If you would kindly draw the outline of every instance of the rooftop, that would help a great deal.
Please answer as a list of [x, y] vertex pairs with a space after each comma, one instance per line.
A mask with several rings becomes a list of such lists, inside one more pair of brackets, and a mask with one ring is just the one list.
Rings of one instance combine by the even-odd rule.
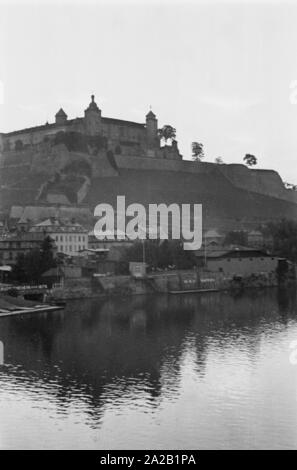
[[67, 115], [63, 109], [61, 107], [60, 109], [56, 114], [56, 116], [67, 117]]
[[0, 243], [6, 242], [23, 241], [38, 241], [42, 242], [43, 241], [45, 237], [43, 232], [21, 232], [17, 234], [12, 234], [0, 239]]
[[230, 247], [223, 249], [213, 249], [205, 253], [204, 250], [199, 250], [194, 254], [198, 257], [214, 258], [223, 258], [228, 257], [226, 258], [253, 257], [269, 257], [274, 255], [269, 254], [265, 251], [247, 247]]
[[30, 230], [30, 232], [47, 232], [54, 233], [58, 232], [69, 233], [87, 233], [87, 229], [78, 223], [74, 221], [62, 221], [54, 216], [50, 218], [46, 219], [39, 223], [34, 225]]
[[213, 229], [206, 231], [204, 237], [205, 238], [224, 238], [224, 236], [218, 233], [217, 230]]

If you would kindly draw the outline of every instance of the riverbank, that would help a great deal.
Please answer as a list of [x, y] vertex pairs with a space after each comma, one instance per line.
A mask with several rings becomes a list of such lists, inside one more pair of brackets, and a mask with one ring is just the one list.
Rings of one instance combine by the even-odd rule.
[[128, 275], [106, 276], [101, 276], [90, 278], [66, 279], [62, 286], [58, 287], [54, 287], [51, 291], [53, 298], [59, 300], [124, 296], [143, 295], [155, 293], [171, 293], [191, 291], [198, 291], [202, 292], [211, 290], [216, 291], [252, 288], [275, 287], [279, 284], [276, 273], [263, 273], [255, 274], [245, 277], [240, 276], [226, 277], [221, 273], [201, 272], [197, 270], [181, 270], [179, 271], [167, 271], [150, 274], [143, 278], [135, 278]]

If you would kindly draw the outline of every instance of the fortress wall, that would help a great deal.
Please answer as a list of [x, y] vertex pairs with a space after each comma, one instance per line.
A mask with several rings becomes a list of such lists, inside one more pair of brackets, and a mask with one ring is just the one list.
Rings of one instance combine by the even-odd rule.
[[285, 190], [285, 199], [288, 201], [293, 202], [297, 204], [297, 191], [286, 189]]
[[105, 151], [99, 151], [99, 155], [93, 159], [91, 160], [92, 170], [92, 176], [95, 177], [103, 177], [118, 176], [118, 172], [115, 165], [114, 164], [115, 168], [113, 167], [112, 166], [108, 159]]
[[119, 168], [141, 170], [154, 170], [158, 171], [162, 170], [178, 172], [194, 173], [205, 174], [209, 174], [215, 170], [216, 165], [209, 163], [200, 163], [182, 160], [164, 159], [153, 158], [147, 157], [135, 157], [119, 155], [115, 155], [115, 159], [117, 164]]
[[[58, 130], [56, 129], [49, 128], [47, 129], [30, 131], [26, 132], [27, 131], [6, 136], [5, 139], [6, 142], [9, 141], [11, 149], [14, 149], [16, 141], [20, 141], [24, 144], [22, 145], [30, 144], [28, 145], [36, 144], [40, 142], [44, 139], [45, 136], [48, 136], [56, 134]], [[63, 126], [59, 130], [64, 130]]]
[[8, 167], [17, 166], [21, 166], [25, 164], [29, 164], [30, 166], [32, 159], [32, 150], [27, 148], [24, 148], [24, 149], [16, 151], [17, 150], [4, 151], [2, 154], [1, 163], [1, 167], [5, 168]]
[[116, 154], [115, 158], [119, 168], [142, 170], [154, 170], [158, 171], [162, 170], [198, 174], [210, 174], [215, 172], [219, 172], [231, 183], [236, 187], [247, 191], [251, 191], [260, 194], [273, 197], [292, 202], [297, 204], [297, 192], [286, 189], [279, 174], [273, 170], [252, 170], [241, 164], [217, 164], [204, 162], [200, 163], [184, 160], [165, 160], [150, 158], [125, 156]]
[[[37, 151], [33, 153], [32, 157], [31, 172], [34, 173], [46, 173], [49, 178], [58, 171], [61, 171], [71, 160], [71, 155], [67, 148], [64, 144], [60, 144], [53, 147], [47, 146], [46, 144], [42, 144], [38, 147]], [[86, 158], [86, 156], [83, 157]]]
[[[48, 144], [41, 144], [35, 149], [25, 149], [19, 152], [7, 151], [5, 162], [0, 174], [2, 188], [0, 194], [2, 207], [21, 206], [35, 207], [31, 218], [36, 219], [45, 218], [56, 213], [52, 203], [50, 208], [41, 207], [34, 216], [37, 209], [34, 203], [40, 191], [40, 187], [56, 172], [72, 161], [85, 160], [92, 166], [92, 176], [90, 188], [87, 184], [80, 188], [72, 187], [78, 192], [79, 200], [88, 203], [91, 209], [101, 201], [114, 203], [118, 194], [125, 194], [129, 203], [141, 200], [145, 203], [158, 202], [202, 203], [204, 208], [204, 218], [211, 226], [216, 227], [221, 219], [227, 225], [226, 219], [230, 217], [228, 225], [243, 222], [246, 217], [246, 223], [253, 221], [284, 216], [295, 219], [297, 215], [297, 193], [285, 189], [278, 173], [270, 170], [251, 170], [243, 165], [220, 165], [212, 163], [200, 163], [190, 161], [116, 155], [111, 159], [106, 157], [106, 152], [102, 150], [98, 155], [89, 155], [79, 152], [69, 152], [63, 144], [52, 147]], [[73, 217], [77, 217], [77, 209], [73, 207], [74, 211]], [[13, 164], [9, 162], [11, 155]], [[23, 158], [28, 165], [24, 165]]]
[[261, 192], [261, 193], [287, 200], [291, 202], [297, 203], [297, 192], [290, 190], [286, 189], [280, 176], [276, 171], [272, 170], [250, 170], [252, 177], [254, 181], [255, 192]]
[[102, 121], [103, 134], [110, 139], [117, 143], [121, 140], [128, 140], [138, 142], [144, 142], [146, 137], [146, 131], [145, 127], [141, 128], [137, 126], [133, 127], [132, 125], [128, 125], [123, 122], [122, 125], [109, 123], [104, 122], [104, 117]]
[[282, 181], [278, 173], [272, 170], [250, 170], [250, 177], [252, 180], [254, 189], [257, 193], [262, 191], [269, 195], [273, 196], [273, 195], [277, 196], [282, 197], [284, 193], [284, 186]]
[[[67, 132], [68, 131], [74, 131], [84, 132], [83, 120], [80, 119], [68, 121], [64, 124], [46, 125], [30, 129], [26, 129], [9, 133], [8, 135], [4, 133], [0, 134], [0, 150], [3, 149], [6, 142], [10, 142], [10, 148], [14, 150], [16, 141], [21, 141], [23, 145], [28, 145], [37, 144], [43, 141], [44, 138], [53, 136], [61, 131]], [[122, 124], [117, 124], [110, 122], [105, 122], [103, 117], [102, 126], [103, 134], [117, 144], [122, 140], [128, 140], [128, 141], [144, 143], [146, 138], [146, 131], [145, 127], [141, 128], [129, 124], [128, 126], [123, 120]]]
[[78, 131], [84, 131], [79, 121], [74, 120], [74, 122], [68, 122], [67, 120], [65, 124], [53, 125], [45, 125], [40, 128], [25, 129], [19, 132], [17, 131], [12, 133], [8, 135], [3, 135], [3, 142], [2, 146], [4, 146], [4, 143], [9, 142], [12, 150], [15, 148], [15, 144], [17, 141], [21, 141], [23, 145], [35, 145], [43, 142], [45, 137], [54, 137], [57, 133], [62, 131], [67, 132], [75, 130]]
[[218, 170], [236, 187], [261, 194], [286, 200], [292, 202], [297, 203], [297, 192], [286, 190], [279, 174], [273, 170], [266, 170], [248, 169], [245, 165], [237, 164], [229, 164], [217, 165]]

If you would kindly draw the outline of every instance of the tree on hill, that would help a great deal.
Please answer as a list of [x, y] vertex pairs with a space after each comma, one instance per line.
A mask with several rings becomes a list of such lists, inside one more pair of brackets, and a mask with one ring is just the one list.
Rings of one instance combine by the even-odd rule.
[[250, 154], [246, 154], [243, 160], [244, 160], [247, 166], [255, 166], [257, 163], [257, 159], [254, 155]]
[[172, 142], [176, 137], [176, 129], [174, 128], [170, 125], [165, 125], [160, 129], [158, 130], [158, 134], [161, 140], [166, 144], [167, 144], [168, 139], [172, 144]]
[[223, 164], [224, 163], [222, 157], [218, 156], [220, 157], [216, 157], [215, 159], [215, 163], [218, 164]]
[[192, 150], [192, 159], [195, 161], [200, 162], [205, 156], [204, 151], [203, 144], [198, 142], [192, 142], [191, 146]]

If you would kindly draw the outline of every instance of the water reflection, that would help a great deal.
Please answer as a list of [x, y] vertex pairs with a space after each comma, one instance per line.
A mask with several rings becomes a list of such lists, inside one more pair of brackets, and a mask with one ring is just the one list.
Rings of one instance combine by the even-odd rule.
[[[250, 291], [243, 296], [235, 297], [222, 293], [198, 295], [146, 297], [101, 301], [95, 300], [71, 302], [65, 310], [53, 313], [0, 319], [0, 339], [5, 345], [5, 366], [0, 368], [0, 399], [13, 402], [30, 398], [30, 407], [47, 413], [55, 424], [74, 416], [76, 424], [83, 423], [90, 430], [104, 428], [106, 419], [115, 419], [127, 409], [141, 420], [146, 413], [150, 419], [160, 420], [158, 426], [163, 427], [160, 416], [164, 414], [164, 423], [171, 420], [172, 406], [177, 405], [185, 399], [199, 400], [199, 412], [192, 408], [192, 413], [198, 412], [197, 421], [205, 420], [203, 439], [212, 447], [221, 443], [211, 433], [211, 419], [223, 413], [222, 408], [234, 407], [238, 399], [263, 406], [260, 393], [251, 397], [250, 382], [261, 383], [251, 377], [270, 367], [269, 355], [279, 351], [282, 334], [286, 339], [297, 335], [296, 320], [296, 291]], [[180, 433], [185, 431], [177, 427], [172, 437], [171, 448], [182, 444]], [[181, 418], [190, 436], [197, 431], [193, 420]], [[8, 417], [4, 409], [0, 408], [4, 414], [0, 424], [0, 431], [5, 435]], [[65, 447], [72, 446], [74, 435], [65, 431]], [[54, 446], [58, 445], [53, 436], [54, 428], [47, 431]], [[213, 408], [208, 412], [200, 410], [211, 401]], [[278, 394], [282, 401], [287, 394], [281, 389]], [[112, 435], [115, 448], [122, 444]], [[275, 364], [274, 374], [279, 373], [279, 364]], [[291, 411], [297, 405], [292, 402]], [[138, 446], [143, 444], [140, 436]], [[128, 424], [125, 433], [130, 433]], [[8, 445], [16, 445], [10, 441]]]

